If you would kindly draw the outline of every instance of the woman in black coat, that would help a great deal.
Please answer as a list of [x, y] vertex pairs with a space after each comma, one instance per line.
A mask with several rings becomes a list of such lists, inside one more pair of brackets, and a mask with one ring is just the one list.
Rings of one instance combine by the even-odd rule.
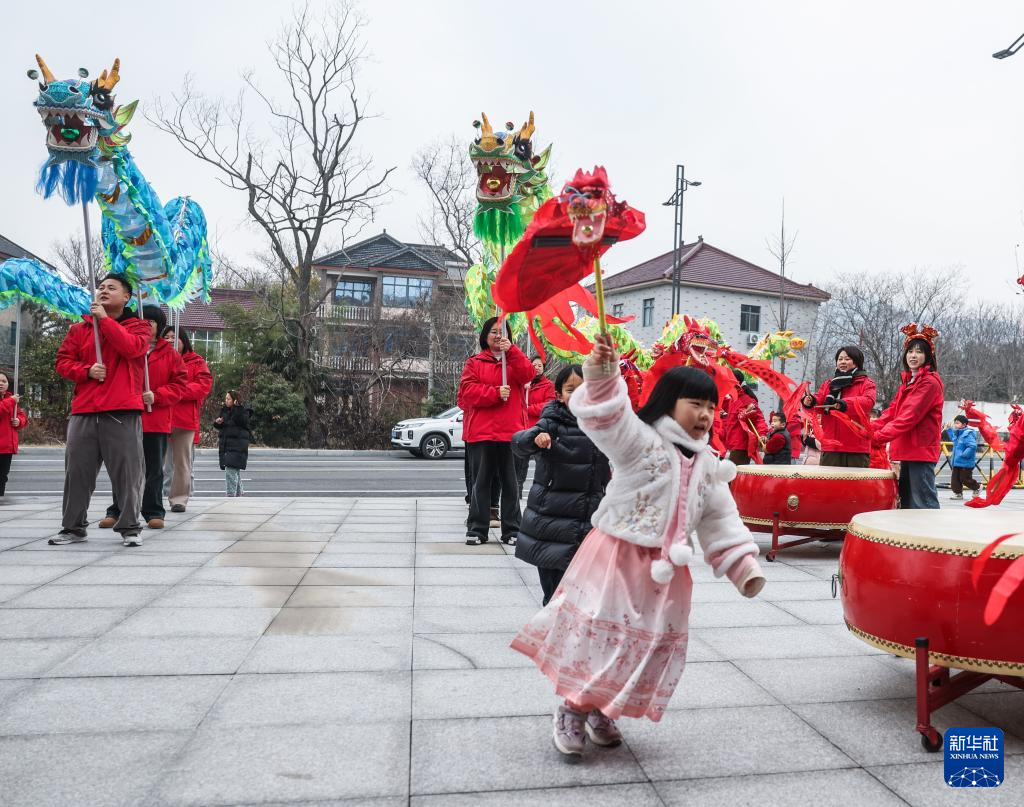
[[536, 425], [515, 434], [512, 443], [513, 452], [522, 457], [536, 456], [534, 481], [528, 497], [527, 508], [521, 522], [515, 554], [517, 558], [537, 566], [546, 605], [555, 591], [564, 573], [582, 541], [591, 530], [591, 518], [604, 495], [611, 473], [608, 460], [582, 431], [567, 405], [572, 392], [584, 382], [580, 365], [570, 365], [559, 373], [555, 381], [556, 398], [545, 406]]
[[246, 469], [250, 435], [249, 423], [252, 413], [251, 409], [243, 405], [236, 390], [229, 390], [225, 396], [225, 404], [213, 424], [219, 431], [219, 460], [221, 469], [225, 471], [227, 492], [227, 497], [235, 497], [243, 495], [240, 471]]

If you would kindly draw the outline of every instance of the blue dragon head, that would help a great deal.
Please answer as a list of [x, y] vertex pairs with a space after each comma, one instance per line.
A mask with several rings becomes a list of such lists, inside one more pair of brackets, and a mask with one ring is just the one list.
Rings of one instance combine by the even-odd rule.
[[111, 156], [116, 148], [126, 144], [131, 136], [120, 133], [130, 120], [135, 110], [136, 102], [120, 107], [115, 106], [112, 90], [119, 80], [119, 59], [115, 59], [110, 71], [105, 70], [93, 81], [88, 81], [88, 70], [80, 68], [76, 79], [58, 80], [38, 53], [35, 58], [40, 69], [27, 71], [30, 78], [39, 80], [39, 95], [33, 103], [47, 131], [46, 144], [49, 156], [41, 169], [39, 187], [47, 198], [57, 189], [69, 204], [89, 198], [95, 190], [97, 166], [102, 158]]

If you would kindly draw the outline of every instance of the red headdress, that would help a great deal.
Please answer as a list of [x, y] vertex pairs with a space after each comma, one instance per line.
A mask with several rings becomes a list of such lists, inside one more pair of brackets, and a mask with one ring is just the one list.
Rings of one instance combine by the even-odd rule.
[[934, 354], [935, 350], [934, 340], [940, 335], [938, 330], [928, 325], [921, 325], [913, 322], [900, 329], [906, 336], [903, 347], [904, 351], [914, 339], [920, 339], [926, 342]]

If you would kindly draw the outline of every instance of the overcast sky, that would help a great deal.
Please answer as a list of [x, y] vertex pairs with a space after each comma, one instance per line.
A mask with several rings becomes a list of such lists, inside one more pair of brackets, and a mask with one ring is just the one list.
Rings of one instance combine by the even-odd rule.
[[[764, 241], [777, 232], [783, 197], [789, 230], [799, 232], [790, 265], [793, 279], [825, 286], [839, 272], [928, 270], [958, 263], [970, 273], [970, 294], [989, 300], [1007, 300], [1017, 273], [1015, 248], [1024, 242], [1024, 104], [1024, 52], [1001, 62], [990, 57], [1024, 32], [1024, 7], [1018, 2], [836, 2], [691, 0], [581, 3], [381, 0], [363, 3], [371, 58], [359, 80], [379, 117], [365, 126], [360, 145], [382, 167], [395, 165], [394, 192], [364, 236], [385, 228], [401, 240], [419, 240], [417, 218], [427, 201], [409, 169], [412, 156], [423, 145], [454, 133], [469, 143], [473, 120], [484, 110], [495, 124], [536, 112], [536, 147], [552, 143], [555, 189], [579, 166], [606, 165], [617, 194], [648, 214], [646, 234], [611, 251], [605, 264], [613, 272], [672, 249], [672, 210], [661, 206], [673, 190], [675, 163], [685, 163], [688, 176], [704, 183], [686, 194], [685, 232], [768, 268], [774, 263]], [[173, 5], [138, 2], [91, 13], [79, 2], [51, 0], [45, 4], [9, 3], [2, 13], [5, 37], [0, 62], [5, 154], [0, 212], [0, 233], [49, 260], [53, 240], [81, 227], [81, 214], [33, 193], [36, 170], [45, 156], [44, 130], [30, 105], [37, 92], [25, 74], [37, 49], [61, 79], [85, 65], [94, 77], [118, 55], [122, 61], [119, 103], [139, 98], [141, 111], [179, 88], [186, 71], [206, 93], [234, 96], [244, 68], [271, 75], [265, 43], [279, 28], [288, 6], [228, 0], [181, 0]], [[203, 205], [218, 248], [241, 259], [264, 247], [259, 233], [246, 223], [244, 196], [218, 187], [212, 172], [137, 114], [131, 126], [135, 159], [163, 199], [189, 194]]]

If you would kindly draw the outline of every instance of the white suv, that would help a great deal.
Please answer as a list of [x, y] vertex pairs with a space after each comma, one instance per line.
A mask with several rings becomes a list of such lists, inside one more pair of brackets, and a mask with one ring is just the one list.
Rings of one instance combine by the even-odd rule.
[[393, 427], [391, 434], [391, 443], [393, 447], [407, 450], [415, 456], [431, 459], [442, 459], [451, 450], [461, 450], [465, 448], [463, 440], [463, 413], [460, 407], [454, 407], [435, 417], [412, 419], [400, 422]]

